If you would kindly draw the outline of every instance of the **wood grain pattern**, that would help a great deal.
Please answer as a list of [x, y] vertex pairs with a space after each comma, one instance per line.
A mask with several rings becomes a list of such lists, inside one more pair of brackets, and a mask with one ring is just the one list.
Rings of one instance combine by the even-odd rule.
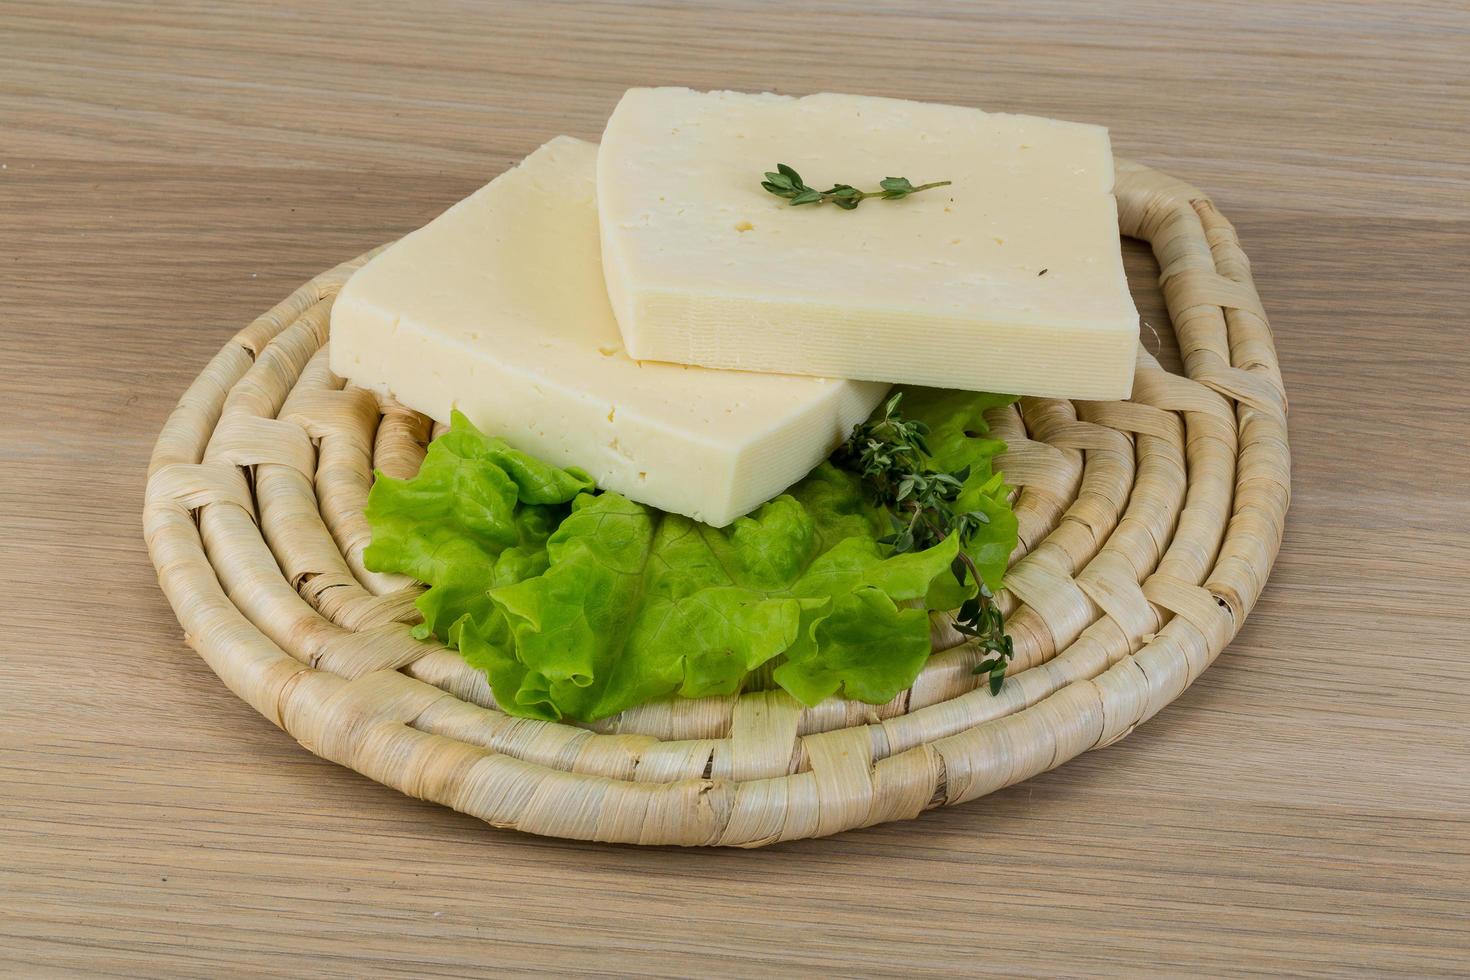
[[[1460, 4], [1045, 3], [1015, 10], [972, 4], [434, 4], [409, 12], [391, 4], [0, 2], [0, 391], [8, 418], [0, 438], [0, 629], [0, 973], [458, 975], [474, 972], [821, 973], [1465, 973], [1470, 959], [1470, 739], [1465, 732], [1470, 620], [1470, 453], [1464, 449], [1470, 146], [1465, 137], [1470, 20]], [[1295, 498], [1273, 583], [1232, 648], [1192, 689], [1126, 742], [988, 799], [905, 823], [753, 853], [647, 851], [517, 837], [408, 799], [310, 756], [232, 697], [182, 643], [144, 552], [137, 523], [148, 447], [174, 399], [227, 335], [309, 275], [418, 224], [557, 132], [593, 139], [623, 87], [653, 82], [750, 89], [867, 91], [1106, 122], [1121, 152], [1205, 186], [1239, 228], [1274, 323], [1291, 406]], [[1147, 276], [1147, 256], [1130, 248], [1130, 271]]]

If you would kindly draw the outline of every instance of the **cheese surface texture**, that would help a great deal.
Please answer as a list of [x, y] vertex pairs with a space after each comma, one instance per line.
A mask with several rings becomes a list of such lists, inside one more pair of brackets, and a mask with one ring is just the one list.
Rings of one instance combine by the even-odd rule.
[[[868, 379], [966, 389], [1098, 399], [1126, 398], [1131, 388], [1139, 325], [1122, 266], [1109, 137], [1103, 127], [942, 105], [833, 94], [793, 97], [664, 88], [628, 90], [610, 119], [600, 149], [597, 180], [605, 276], [615, 315], [632, 356], [714, 367]], [[792, 206], [761, 188], [762, 174], [785, 162], [819, 191], [841, 182], [869, 191], [887, 176], [954, 183], [898, 200], [865, 200], [852, 212], [827, 203]]]
[[456, 407], [483, 431], [549, 463], [582, 467], [603, 487], [657, 507], [721, 527], [792, 485], [827, 455], [884, 395], [885, 385], [636, 362], [624, 350], [602, 280], [595, 194], [596, 145], [561, 137], [540, 148], [519, 165], [370, 261], [345, 284], [331, 312], [330, 365], [333, 372], [444, 422]]

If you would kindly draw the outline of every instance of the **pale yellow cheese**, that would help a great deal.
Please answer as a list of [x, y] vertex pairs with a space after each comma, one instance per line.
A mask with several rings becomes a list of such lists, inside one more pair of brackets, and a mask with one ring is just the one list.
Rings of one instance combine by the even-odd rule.
[[482, 429], [547, 462], [584, 467], [603, 487], [660, 508], [722, 526], [779, 493], [819, 463], [880, 400], [886, 385], [635, 362], [625, 351], [603, 285], [594, 194], [596, 145], [563, 137], [554, 140], [422, 229], [410, 234], [354, 274], [336, 299], [331, 322], [330, 363], [334, 373], [385, 393], [442, 422], [456, 406]]
[[[1012, 393], [1110, 399], [1130, 393], [1139, 322], [1123, 273], [1109, 138], [1103, 127], [933, 104], [829, 94], [800, 98], [663, 88], [629, 90], [607, 124], [598, 162], [598, 192], [606, 282], [627, 348], [637, 357], [725, 368], [802, 373]], [[793, 207], [760, 188], [762, 174], [780, 163], [791, 165], [815, 189], [843, 183], [871, 190], [886, 176], [954, 183], [897, 201], [867, 200], [851, 212], [826, 203]]]

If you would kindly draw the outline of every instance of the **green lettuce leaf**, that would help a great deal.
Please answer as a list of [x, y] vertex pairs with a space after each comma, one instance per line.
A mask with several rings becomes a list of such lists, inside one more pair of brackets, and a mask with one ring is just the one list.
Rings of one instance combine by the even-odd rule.
[[[734, 693], [767, 678], [809, 705], [835, 694], [880, 704], [910, 685], [930, 653], [927, 610], [952, 610], [970, 595], [951, 572], [959, 545], [953, 537], [924, 552], [895, 555], [877, 541], [889, 531], [887, 517], [869, 502], [857, 477], [825, 462], [788, 492], [720, 530], [633, 502], [615, 493], [597, 493], [587, 474], [541, 463], [482, 433], [456, 412], [450, 430], [432, 444], [418, 476], [404, 482], [377, 475], [366, 513], [374, 534], [364, 560], [371, 570], [407, 573], [430, 586], [417, 602], [425, 620], [420, 636], [433, 633], [486, 673], [503, 710], [529, 718], [594, 720], [670, 694], [693, 697]], [[996, 588], [1015, 540], [1015, 521], [991, 459], [1004, 445], [985, 436], [984, 409], [1010, 401], [996, 396], [911, 389], [904, 412], [929, 424], [936, 465], [952, 470], [970, 467], [959, 506], [992, 515], [968, 548], [987, 583]]]
[[418, 474], [410, 480], [397, 480], [377, 472], [365, 512], [374, 536], [364, 553], [364, 564], [369, 570], [408, 574], [431, 587], [416, 601], [426, 623], [418, 632], [421, 637], [433, 632], [452, 645], [458, 641], [458, 630], [467, 618], [484, 621], [494, 614], [486, 590], [540, 574], [547, 569], [546, 540], [570, 511], [569, 502], [579, 493], [593, 489], [593, 480], [580, 470], [555, 468], [517, 451], [500, 440], [484, 436], [460, 413], [454, 412], [450, 429], [431, 444]]
[[550, 565], [542, 575], [488, 591], [509, 631], [479, 630], [463, 647], [471, 662], [487, 671], [501, 703], [537, 718], [597, 719], [670, 693], [691, 697], [737, 693], [753, 671], [775, 661], [774, 680], [807, 704], [843, 690], [866, 701], [887, 701], [910, 683], [929, 654], [927, 602], [950, 608], [966, 598], [949, 570], [958, 548], [952, 539], [923, 553], [887, 556], [876, 542], [878, 523], [855, 478], [825, 463], [802, 484], [721, 530], [638, 504], [614, 493], [577, 497], [572, 513], [546, 542]]

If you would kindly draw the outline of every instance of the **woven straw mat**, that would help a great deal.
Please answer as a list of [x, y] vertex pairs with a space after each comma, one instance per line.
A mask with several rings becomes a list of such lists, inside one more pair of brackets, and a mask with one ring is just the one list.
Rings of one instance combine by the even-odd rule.
[[1280, 544], [1289, 493], [1286, 402], [1269, 326], [1233, 228], [1199, 190], [1159, 172], [1120, 160], [1117, 187], [1122, 232], [1152, 243], [1187, 377], [1169, 373], [1141, 350], [1133, 397], [1125, 402], [1076, 402], [1031, 398], [993, 415], [994, 429], [1010, 446], [998, 464], [1016, 487], [1020, 538], [1001, 598], [1017, 656], [998, 696], [970, 671], [982, 657], [935, 616], [935, 654], [911, 689], [881, 707], [837, 699], [807, 709], [782, 692], [654, 703], [584, 727], [516, 718], [498, 711], [485, 678], [448, 649], [410, 636], [419, 586], [403, 577], [370, 572], [361, 563], [369, 533], [363, 510], [375, 468], [399, 478], [414, 474], [433, 431], [427, 418], [344, 383], [328, 371], [326, 351], [332, 297], [365, 256], [313, 279], [231, 339], [187, 391], [163, 428], [152, 457], [145, 506], [146, 539], [165, 592], [192, 645], [229, 688], [313, 752], [413, 796], [433, 800], [501, 827], [569, 838], [654, 844], [754, 846], [916, 816], [926, 809], [971, 800], [1118, 740], [1179, 695], [1228, 644], [1259, 597]]

